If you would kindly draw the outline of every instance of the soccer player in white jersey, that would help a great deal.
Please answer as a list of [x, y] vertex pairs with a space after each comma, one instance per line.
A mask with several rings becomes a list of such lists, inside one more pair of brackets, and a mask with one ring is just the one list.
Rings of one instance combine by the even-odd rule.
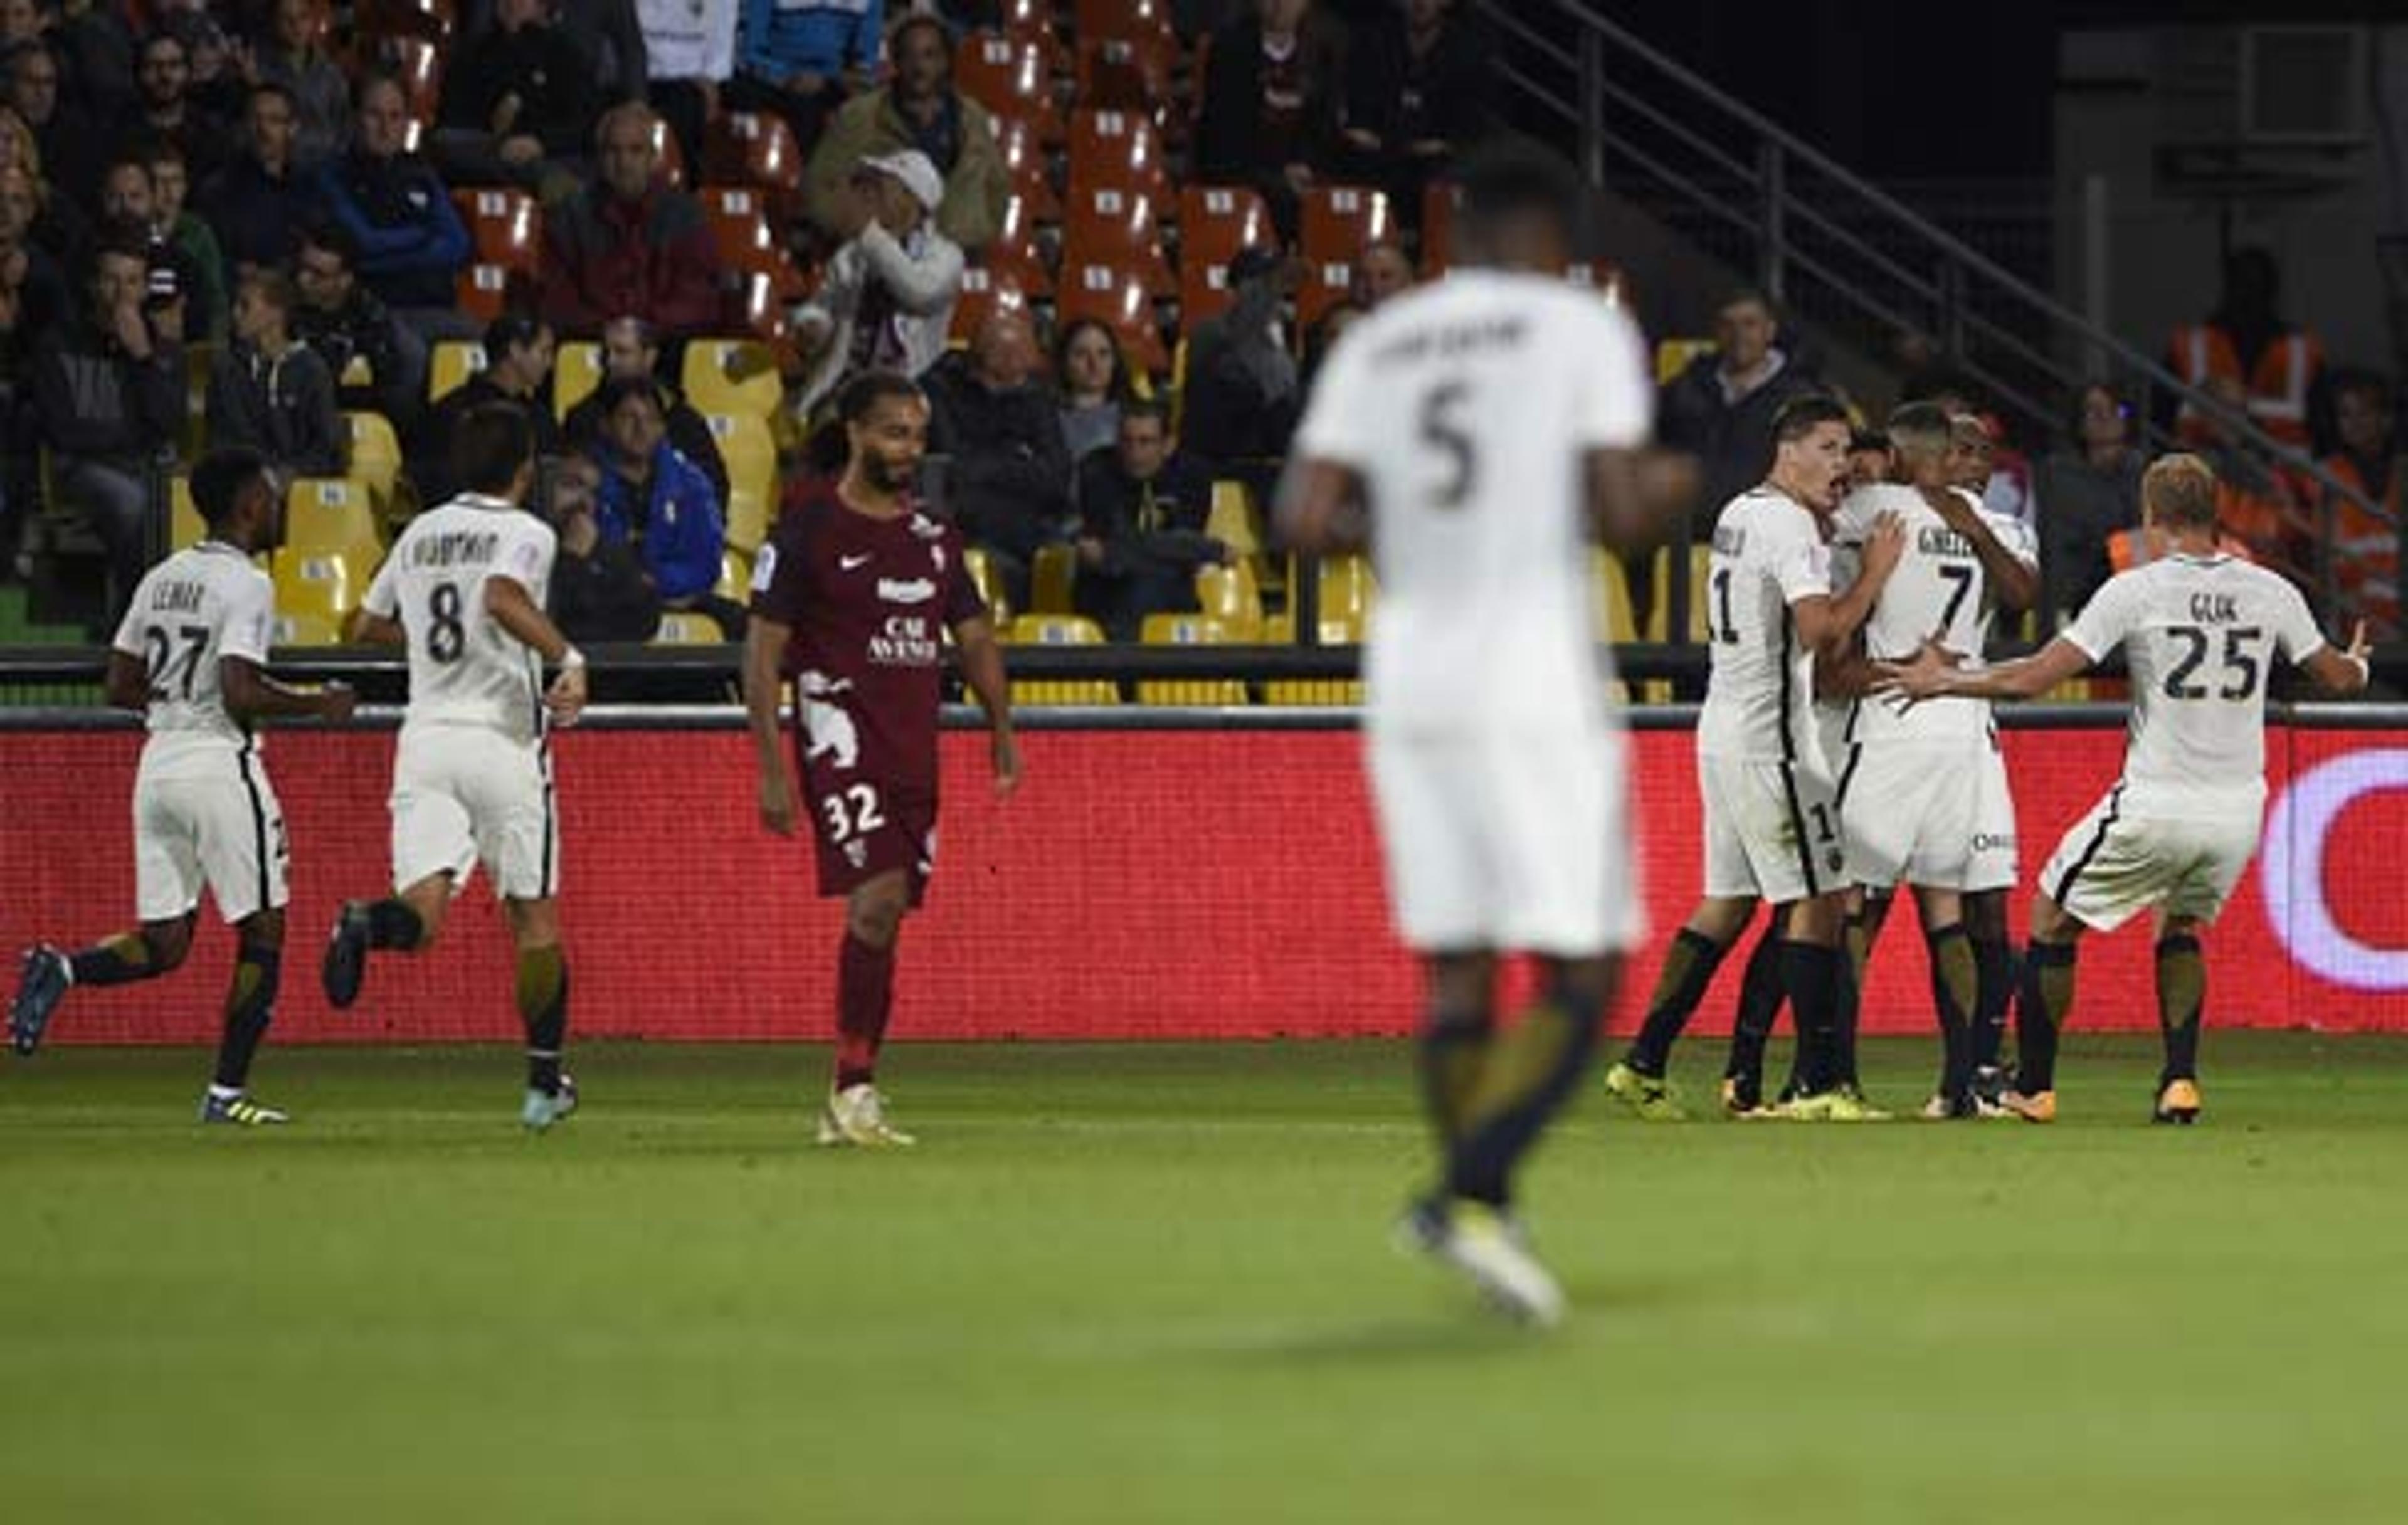
[[561, 1067], [569, 978], [556, 915], [560, 841], [547, 741], [549, 726], [572, 724], [586, 699], [585, 663], [544, 612], [556, 543], [553, 529], [523, 506], [536, 469], [532, 426], [516, 404], [473, 407], [455, 425], [452, 449], [462, 496], [414, 518], [397, 540], [364, 599], [360, 639], [407, 642], [410, 694], [397, 747], [392, 798], [394, 892], [382, 899], [344, 905], [323, 958], [322, 978], [330, 1003], [343, 1009], [357, 1000], [370, 949], [418, 952], [434, 945], [449, 907], [480, 860], [504, 901], [517, 949], [516, 1002], [527, 1034], [527, 1079], [521, 1121], [539, 1132], [575, 1110], [576, 1089]]
[[2216, 551], [2216, 478], [2199, 457], [2175, 453], [2152, 464], [2143, 481], [2143, 523], [2169, 538], [2168, 555], [2109, 580], [2068, 628], [2034, 655], [1983, 670], [1958, 668], [1956, 655], [1930, 642], [1913, 662], [1881, 669], [1908, 697], [2032, 698], [2078, 674], [2122, 646], [2129, 668], [2133, 710], [2123, 775], [2102, 800], [2066, 835], [2042, 872], [2033, 903], [2017, 1016], [2019, 1074], [2002, 1104], [2031, 1122], [2051, 1122], [2057, 1114], [2055, 1062], [2059, 1034], [2071, 1006], [2077, 942], [2084, 930], [2112, 931], [2144, 908], [2157, 915], [2156, 974], [2165, 1059], [2152, 1113], [2157, 1122], [2190, 1123], [2201, 1109], [2196, 1061], [2206, 982], [2200, 936], [2226, 902], [2258, 844], [2264, 793], [2263, 710], [2267, 682], [2277, 655], [2299, 665], [2322, 690], [2344, 695], [2364, 689], [2369, 674], [2362, 625], [2345, 654], [2327, 644], [2300, 593], [2277, 575]]
[[272, 626], [273, 584], [251, 558], [281, 540], [282, 486], [261, 454], [248, 450], [221, 450], [196, 463], [190, 483], [208, 538], [155, 568], [140, 583], [113, 642], [106, 683], [110, 704], [145, 714], [148, 732], [133, 795], [138, 927], [71, 955], [46, 945], [29, 950], [10, 1014], [11, 1041], [21, 1056], [34, 1053], [65, 991], [73, 985], [111, 985], [155, 978], [179, 968], [189, 953], [203, 886], [236, 933], [237, 950], [213, 1077], [200, 1104], [202, 1122], [255, 1126], [286, 1122], [288, 1115], [248, 1097], [248, 1072], [278, 997], [287, 885], [287, 845], [283, 817], [262, 762], [257, 722], [275, 717], [349, 718], [353, 695], [338, 683], [312, 692], [287, 687], [264, 673]]
[[[1395, 915], [1428, 980], [1419, 1070], [1444, 1161], [1441, 1185], [1406, 1213], [1407, 1237], [1467, 1275], [1508, 1315], [1551, 1323], [1563, 1308], [1561, 1290], [1521, 1243], [1511, 1220], [1514, 1172], [1584, 1074], [1625, 953], [1644, 932], [1628, 830], [1623, 727], [1610, 695], [1613, 669], [1592, 613], [1591, 534], [1617, 546], [1641, 543], [1669, 496], [1644, 488], [1653, 399], [1641, 337], [1624, 314], [1561, 281], [1578, 185], [1568, 166], [1533, 150], [1498, 150], [1462, 167], [1461, 266], [1445, 281], [1398, 296], [1354, 326], [1331, 355], [1302, 425], [1279, 515], [1290, 543], [1313, 554], [1358, 541], [1368, 513], [1383, 597], [1366, 651], [1368, 755]], [[1508, 1031], [1497, 1024], [1497, 959], [1512, 949], [1536, 954], [1542, 972], [1538, 1002]]]
[[1834, 596], [1826, 533], [1846, 482], [1850, 431], [1846, 409], [1829, 396], [1810, 394], [1785, 404], [1774, 421], [1775, 457], [1767, 480], [1725, 506], [1715, 525], [1707, 592], [1712, 671], [1696, 741], [1704, 827], [1704, 897], [1672, 942], [1640, 1034], [1607, 1077], [1608, 1089], [1644, 1115], [1677, 1113], [1666, 1075], [1672, 1046], [1760, 899], [1784, 917], [1779, 957], [1782, 984], [1799, 1029], [1801, 1093], [1786, 1111], [1801, 1120], [1859, 1120], [1868, 1114], [1860, 1097], [1845, 1086], [1838, 1025], [1844, 967], [1840, 946], [1844, 867], [1836, 783], [1813, 715], [1815, 668], [1840, 659], [1898, 564], [1905, 542], [1895, 517], [1878, 519], [1862, 542], [1860, 573], [1847, 592]]

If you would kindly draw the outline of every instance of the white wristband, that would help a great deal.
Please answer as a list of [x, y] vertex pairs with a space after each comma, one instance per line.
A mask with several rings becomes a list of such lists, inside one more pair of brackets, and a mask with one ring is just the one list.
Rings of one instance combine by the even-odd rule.
[[556, 664], [560, 670], [565, 671], [583, 669], [586, 665], [586, 659], [582, 653], [573, 646], [569, 646]]
[[2359, 689], [2362, 690], [2370, 686], [2372, 678], [2371, 662], [2368, 657], [2344, 653], [2344, 657], [2356, 666], [2360, 675]]

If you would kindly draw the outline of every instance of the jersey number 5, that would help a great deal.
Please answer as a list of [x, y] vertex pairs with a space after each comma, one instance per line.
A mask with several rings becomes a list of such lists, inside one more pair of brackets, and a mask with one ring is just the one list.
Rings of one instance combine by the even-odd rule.
[[1431, 494], [1432, 506], [1448, 511], [1461, 508], [1475, 488], [1478, 460], [1475, 443], [1455, 416], [1470, 393], [1468, 382], [1456, 380], [1440, 382], [1425, 395], [1419, 413], [1418, 427], [1420, 440], [1447, 458], [1446, 476]]

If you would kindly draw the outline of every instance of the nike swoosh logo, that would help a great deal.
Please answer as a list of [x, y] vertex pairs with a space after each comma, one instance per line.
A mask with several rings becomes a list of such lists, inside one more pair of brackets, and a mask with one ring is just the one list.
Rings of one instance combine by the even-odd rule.
[[838, 557], [840, 569], [848, 571], [855, 569], [869, 563], [873, 558], [868, 554], [860, 555], [846, 555]]

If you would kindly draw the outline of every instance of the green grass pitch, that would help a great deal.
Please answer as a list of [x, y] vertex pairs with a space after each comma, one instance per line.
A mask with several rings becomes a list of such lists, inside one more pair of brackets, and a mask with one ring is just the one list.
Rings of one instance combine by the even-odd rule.
[[[807, 1131], [823, 1049], [589, 1046], [576, 1057], [587, 1110], [551, 1137], [519, 1135], [515, 1056], [501, 1050], [268, 1050], [260, 1092], [302, 1115], [279, 1134], [199, 1129], [189, 1120], [205, 1062], [193, 1051], [53, 1051], [0, 1071], [0, 1518], [48, 1521], [2395, 1521], [2408, 1517], [2408, 1455], [2398, 1422], [2408, 1302], [2408, 1042], [2210, 1034], [2205, 1122], [2187, 1131], [2144, 1126], [2153, 1044], [2078, 1038], [2068, 1050], [2059, 1125], [1639, 1125], [1592, 1089], [1536, 1163], [1527, 1195], [1542, 1249], [1575, 1298], [1573, 1320], [1551, 1338], [1498, 1327], [1452, 1283], [1388, 1247], [1389, 1217], [1425, 1166], [1406, 1051], [1400, 1044], [898, 1047], [886, 1078], [920, 1149], [885, 1157], [815, 1151]], [[1872, 1044], [1872, 1087], [1885, 1102], [1920, 1101], [1932, 1044]], [[1683, 1077], [1702, 1092], [1713, 1044], [1691, 1044]]]

